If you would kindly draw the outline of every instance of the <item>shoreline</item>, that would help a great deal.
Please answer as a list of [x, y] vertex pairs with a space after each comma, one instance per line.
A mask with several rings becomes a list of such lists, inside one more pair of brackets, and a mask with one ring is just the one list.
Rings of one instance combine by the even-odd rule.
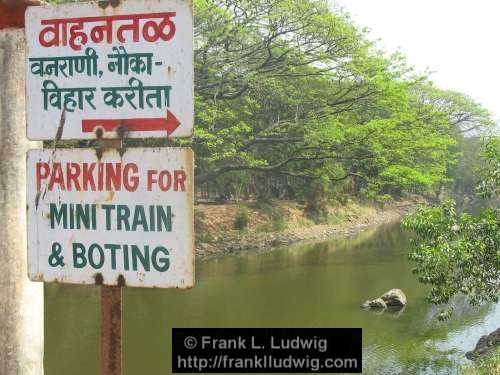
[[270, 251], [275, 248], [306, 242], [324, 241], [341, 237], [348, 237], [359, 233], [367, 229], [396, 221], [406, 214], [412, 212], [416, 205], [416, 202], [411, 201], [395, 202], [389, 207], [377, 210], [373, 213], [348, 218], [345, 222], [337, 224], [317, 224], [305, 227], [298, 227], [276, 232], [257, 233], [244, 231], [246, 232], [233, 233], [222, 240], [210, 243], [202, 242], [196, 244], [195, 248], [196, 260], [206, 260], [227, 255], [236, 254], [245, 251], [262, 251], [267, 248]]

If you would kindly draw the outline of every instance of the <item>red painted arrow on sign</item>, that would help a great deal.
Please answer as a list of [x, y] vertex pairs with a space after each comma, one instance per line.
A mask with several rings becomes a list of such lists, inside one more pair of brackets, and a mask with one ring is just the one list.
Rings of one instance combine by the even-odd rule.
[[94, 132], [96, 128], [102, 127], [107, 132], [113, 131], [117, 126], [125, 126], [128, 131], [166, 131], [168, 137], [179, 127], [180, 123], [173, 113], [168, 110], [165, 118], [146, 118], [124, 119], [94, 119], [82, 120], [82, 132]]

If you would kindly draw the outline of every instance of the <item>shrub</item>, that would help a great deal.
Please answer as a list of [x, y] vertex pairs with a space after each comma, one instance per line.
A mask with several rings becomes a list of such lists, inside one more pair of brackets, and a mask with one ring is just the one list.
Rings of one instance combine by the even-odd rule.
[[197, 244], [202, 243], [210, 243], [214, 241], [214, 239], [212, 235], [208, 232], [200, 232], [195, 234], [195, 241]]
[[321, 184], [314, 184], [311, 190], [307, 195], [307, 199], [305, 209], [306, 216], [317, 224], [326, 223], [328, 218], [328, 203], [326, 198], [326, 194], [325, 187]]
[[234, 229], [238, 230], [242, 230], [246, 228], [248, 226], [249, 220], [249, 211], [247, 207], [245, 206], [240, 206], [234, 222]]
[[460, 375], [485, 375], [500, 374], [500, 347], [496, 351], [488, 355], [483, 358], [476, 360], [472, 365], [468, 366], [464, 366], [460, 368]]

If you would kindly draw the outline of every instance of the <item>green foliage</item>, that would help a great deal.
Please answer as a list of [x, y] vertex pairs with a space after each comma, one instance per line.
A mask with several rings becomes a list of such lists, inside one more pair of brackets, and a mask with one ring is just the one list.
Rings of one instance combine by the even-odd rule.
[[500, 138], [494, 138], [492, 137], [485, 140], [484, 149], [485, 150], [483, 156], [486, 164], [481, 171], [482, 179], [477, 189], [480, 195], [486, 198], [496, 197], [500, 196]]
[[210, 232], [207, 232], [204, 231], [200, 232], [196, 232], [196, 235], [195, 240], [196, 244], [205, 243], [211, 243], [214, 241], [214, 237], [212, 236]]
[[340, 224], [341, 223], [345, 222], [346, 218], [346, 215], [343, 213], [334, 213], [336, 214], [332, 214], [328, 215], [327, 224], [332, 225]]
[[275, 232], [281, 232], [287, 229], [288, 226], [284, 218], [274, 218], [269, 222], [263, 223], [256, 226], [255, 231], [258, 232], [266, 233]]
[[324, 184], [319, 182], [314, 184], [310, 192], [307, 197], [305, 208], [305, 212], [308, 218], [312, 220], [317, 224], [322, 223], [327, 223], [329, 214], [328, 211], [328, 202], [326, 198], [326, 188]]
[[[410, 257], [416, 264], [415, 273], [419, 275], [419, 281], [432, 286], [428, 299], [435, 304], [447, 303], [454, 295], [461, 294], [468, 296], [472, 305], [490, 301], [497, 302], [500, 295], [500, 209], [492, 207], [475, 216], [465, 213], [456, 213], [454, 201], [447, 201], [437, 207], [421, 206], [416, 213], [405, 218], [402, 222], [403, 228], [414, 231], [417, 237]], [[487, 159], [488, 173], [485, 177], [487, 182], [480, 185], [485, 193], [498, 192], [499, 183], [497, 175], [500, 158], [498, 138], [489, 140], [486, 144], [485, 155]], [[449, 316], [450, 310], [445, 310], [440, 317], [444, 319]]]
[[238, 230], [242, 230], [246, 228], [248, 226], [250, 217], [249, 211], [247, 207], [245, 206], [240, 206], [236, 215], [234, 223], [234, 229]]
[[274, 218], [272, 222], [272, 230], [278, 232], [280, 232], [285, 230], [289, 227], [288, 226], [284, 217], [280, 217], [278, 218]]
[[449, 168], [448, 175], [453, 182], [452, 187], [453, 192], [458, 196], [470, 196], [474, 194], [477, 184], [477, 174], [483, 163], [480, 156], [481, 142], [479, 137], [465, 137], [457, 140], [456, 151], [459, 153], [457, 163]]
[[432, 285], [429, 300], [436, 304], [448, 302], [451, 297], [457, 294], [466, 294], [471, 298], [471, 302], [476, 304], [486, 301], [497, 301], [499, 296], [500, 264], [500, 209], [488, 209], [476, 217], [466, 213], [459, 214], [455, 212], [454, 202], [447, 201], [438, 207], [421, 206], [414, 215], [406, 217], [402, 223], [404, 228], [413, 230], [417, 234], [418, 242], [409, 257], [418, 264], [415, 270], [421, 282]]
[[460, 375], [487, 375], [500, 374], [500, 347], [495, 352], [476, 361], [472, 365], [462, 366], [460, 369]]
[[[446, 170], [457, 159], [452, 149], [463, 132], [490, 127], [492, 123], [487, 112], [474, 102], [461, 94], [437, 89], [424, 77], [415, 74], [400, 54], [385, 56], [352, 23], [347, 14], [332, 11], [325, 0], [238, 0], [229, 2], [221, 0], [195, 0], [195, 61], [196, 129], [192, 144], [197, 156], [196, 183], [218, 181], [235, 172], [246, 176], [247, 193], [262, 199], [281, 196], [286, 189], [288, 195], [295, 196], [306, 187], [310, 194], [313, 180], [331, 181], [327, 189], [334, 189], [341, 183], [346, 193], [353, 196], [401, 195], [404, 191], [419, 192], [431, 191], [447, 181]], [[226, 187], [234, 190], [233, 186], [222, 183]]]
[[204, 225], [204, 221], [206, 217], [204, 211], [195, 210], [194, 213], [195, 243], [211, 243], [214, 239], [212, 235]]
[[288, 226], [286, 219], [286, 216], [284, 211], [278, 207], [277, 209], [273, 209], [272, 213], [271, 214], [270, 231], [275, 232], [280, 232], [286, 230]]

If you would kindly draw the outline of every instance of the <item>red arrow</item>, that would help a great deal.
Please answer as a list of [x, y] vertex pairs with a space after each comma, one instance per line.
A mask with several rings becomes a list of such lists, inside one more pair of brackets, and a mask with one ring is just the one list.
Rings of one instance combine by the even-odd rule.
[[173, 113], [168, 110], [165, 118], [145, 118], [123, 119], [92, 119], [82, 120], [82, 132], [93, 132], [100, 127], [109, 133], [119, 126], [125, 126], [128, 131], [160, 131], [165, 130], [169, 136], [179, 127], [180, 123]]

